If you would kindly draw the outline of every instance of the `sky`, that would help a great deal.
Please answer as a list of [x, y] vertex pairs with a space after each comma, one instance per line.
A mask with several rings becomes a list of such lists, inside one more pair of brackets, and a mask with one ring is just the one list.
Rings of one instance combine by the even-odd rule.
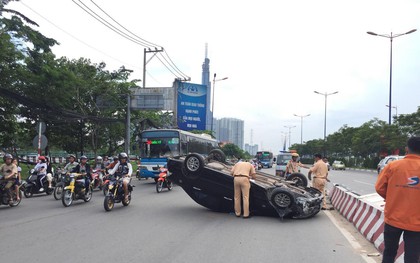
[[[299, 0], [295, 1], [253, 0], [234, 1], [220, 0], [205, 1], [195, 0], [163, 0], [157, 1], [121, 0], [117, 1], [95, 0], [23, 0], [9, 3], [6, 8], [18, 10], [39, 24], [37, 30], [61, 43], [52, 50], [58, 57], [65, 56], [71, 59], [88, 58], [94, 63], [106, 62], [108, 70], [113, 71], [123, 66], [132, 70], [131, 79], [143, 79], [143, 46], [127, 40], [94, 19], [78, 6], [84, 4], [111, 22], [98, 6], [117, 22], [141, 38], [164, 48], [179, 70], [191, 78], [191, 82], [201, 84], [202, 65], [205, 57], [205, 46], [207, 42], [210, 62], [210, 75], [228, 79], [216, 82], [214, 108], [215, 118], [231, 117], [244, 120], [245, 143], [258, 144], [260, 149], [276, 152], [282, 149], [284, 139], [290, 135], [291, 144], [302, 141], [324, 138], [324, 124], [325, 97], [313, 92], [328, 93], [339, 92], [327, 97], [326, 134], [332, 134], [344, 126], [357, 127], [375, 118], [388, 122], [390, 66], [390, 42], [388, 38], [369, 35], [367, 31], [388, 35], [404, 33], [415, 28], [419, 31], [393, 39], [392, 96], [392, 114], [407, 114], [415, 112], [420, 105], [420, 0], [359, 0], [345, 1], [323, 0]], [[147, 65], [146, 87], [171, 87], [175, 77], [158, 59], [152, 58]], [[311, 115], [303, 119], [303, 128], [300, 118], [293, 115]]]

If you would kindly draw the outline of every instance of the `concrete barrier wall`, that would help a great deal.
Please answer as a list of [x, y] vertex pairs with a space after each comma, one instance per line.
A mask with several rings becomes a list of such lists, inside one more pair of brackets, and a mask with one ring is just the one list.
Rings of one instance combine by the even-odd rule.
[[[364, 195], [360, 196], [339, 185], [334, 185], [330, 198], [331, 202], [335, 209], [357, 228], [359, 232], [375, 245], [375, 246], [382, 254], [384, 249], [384, 239], [383, 235], [384, 225], [384, 214], [383, 212], [385, 203], [382, 197], [375, 193], [373, 194]], [[402, 263], [404, 262], [404, 243], [401, 236], [397, 257], [395, 262]]]

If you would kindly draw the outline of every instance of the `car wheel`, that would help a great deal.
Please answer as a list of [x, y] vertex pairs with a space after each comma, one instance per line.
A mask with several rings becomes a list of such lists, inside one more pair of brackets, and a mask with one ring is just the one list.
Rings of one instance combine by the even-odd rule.
[[184, 166], [188, 173], [189, 174], [195, 175], [200, 173], [204, 166], [204, 159], [202, 155], [195, 153], [194, 153], [187, 155], [184, 162]]
[[298, 186], [307, 187], [308, 183], [308, 181], [306, 177], [303, 174], [299, 173], [292, 173], [288, 178], [289, 181], [293, 181]]
[[285, 209], [291, 207], [294, 203], [294, 197], [288, 192], [282, 189], [275, 189], [272, 194], [270, 199], [273, 205], [278, 208], [283, 209]]
[[208, 156], [207, 159], [208, 161], [213, 160], [224, 163], [226, 162], [226, 157], [223, 151], [219, 149], [214, 149], [210, 151]]

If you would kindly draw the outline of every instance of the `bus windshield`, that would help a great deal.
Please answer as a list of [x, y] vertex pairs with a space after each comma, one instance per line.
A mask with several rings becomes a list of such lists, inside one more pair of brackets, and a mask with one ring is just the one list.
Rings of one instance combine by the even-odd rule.
[[179, 145], [180, 143], [179, 139], [179, 135], [175, 132], [154, 132], [149, 134], [145, 132], [143, 135], [140, 150], [141, 148], [140, 157], [143, 158], [157, 158], [178, 156], [180, 154]]
[[259, 151], [256, 156], [257, 160], [262, 161], [271, 161], [269, 160], [273, 159], [273, 154], [272, 152], [264, 151]]
[[167, 157], [171, 157], [179, 155], [179, 149], [178, 145], [179, 143], [179, 139], [177, 138], [164, 138], [154, 139], [152, 138], [142, 143], [144, 144], [142, 148], [144, 150], [141, 155], [142, 158], [154, 158]]

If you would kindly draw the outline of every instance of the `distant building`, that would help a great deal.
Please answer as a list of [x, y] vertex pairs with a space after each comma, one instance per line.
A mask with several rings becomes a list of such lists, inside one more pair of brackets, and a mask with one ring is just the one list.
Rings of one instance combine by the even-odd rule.
[[223, 118], [221, 119], [214, 119], [214, 126], [215, 134], [216, 138], [220, 141], [233, 143], [239, 147], [239, 148], [244, 149], [244, 121], [239, 119], [233, 118]]
[[247, 143], [245, 145], [245, 149], [243, 149], [251, 155], [251, 156], [255, 156], [258, 151], [258, 146], [257, 144], [251, 145]]
[[207, 45], [206, 43], [205, 50], [205, 59], [202, 65], [202, 83], [200, 84], [207, 86], [207, 95], [206, 106], [207, 104], [206, 113], [206, 130], [211, 130], [211, 121], [213, 117], [213, 113], [211, 111], [211, 94], [212, 89], [210, 79], [210, 60], [207, 56]]

